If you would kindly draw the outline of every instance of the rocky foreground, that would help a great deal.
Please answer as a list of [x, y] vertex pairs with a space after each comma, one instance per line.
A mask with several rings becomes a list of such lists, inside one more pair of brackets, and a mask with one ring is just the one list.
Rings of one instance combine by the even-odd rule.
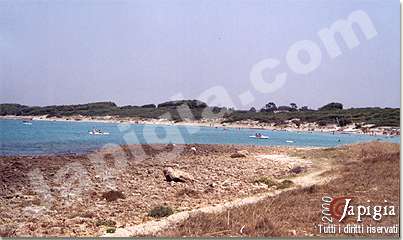
[[32, 156], [0, 157], [0, 236], [97, 236], [114, 232], [116, 228], [131, 226], [177, 212], [213, 205], [279, 188], [287, 188], [292, 182], [283, 180], [307, 172], [315, 167], [309, 159], [284, 157], [299, 150], [283, 147], [271, 147], [216, 145], [131, 145], [104, 149], [87, 155]]
[[[151, 236], [178, 237], [294, 237], [298, 239], [305, 237], [322, 237], [329, 238], [340, 237], [349, 238], [356, 237], [379, 238], [392, 237], [396, 238], [400, 236], [399, 228], [400, 220], [400, 145], [390, 143], [373, 142], [367, 143], [348, 145], [335, 148], [309, 149], [300, 149], [292, 153], [302, 158], [312, 159], [315, 166], [325, 163], [330, 167], [320, 175], [326, 181], [305, 187], [301, 186], [267, 197], [259, 202], [234, 208], [219, 212], [194, 214], [187, 219], [157, 233]], [[335, 213], [344, 211], [343, 197], [351, 199], [348, 216], [343, 219]], [[322, 226], [329, 226], [330, 222], [340, 227], [341, 231], [321, 230]], [[326, 206], [326, 199], [330, 197], [333, 198], [332, 204]], [[306, 178], [310, 173], [293, 179]], [[354, 226], [362, 226], [361, 230]], [[361, 208], [360, 213], [356, 208]], [[365, 205], [365, 214], [363, 209]]]

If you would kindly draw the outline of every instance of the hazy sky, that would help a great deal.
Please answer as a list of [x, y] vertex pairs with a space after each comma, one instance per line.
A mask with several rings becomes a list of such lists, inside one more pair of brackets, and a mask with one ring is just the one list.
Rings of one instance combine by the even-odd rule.
[[[398, 0], [297, 0], [293, 1], [219, 0], [150, 0], [104, 1], [100, 0], [44, 1], [30, 1], [0, 0], [0, 103], [9, 102], [33, 105], [72, 104], [99, 101], [113, 101], [120, 105], [138, 105], [165, 101], [178, 94], [190, 99], [197, 98], [205, 90], [218, 85], [225, 88], [238, 108], [260, 107], [271, 100], [281, 105], [293, 102], [315, 108], [331, 101], [339, 101], [349, 107], [376, 106], [400, 107], [400, 6]], [[369, 15], [379, 35], [368, 41], [358, 28], [355, 29], [361, 45], [349, 50], [339, 38], [343, 54], [333, 59], [329, 57], [318, 36], [318, 31], [347, 16], [355, 10], [363, 10]], [[288, 67], [284, 58], [291, 44], [304, 39], [316, 42], [322, 51], [322, 63], [316, 70], [306, 75], [295, 74]], [[259, 93], [253, 88], [248, 76], [253, 65], [265, 58], [277, 58], [280, 62], [279, 67], [266, 73], [264, 78], [270, 82], [279, 71], [285, 71], [289, 74], [286, 84], [278, 91], [268, 94]], [[256, 100], [244, 107], [237, 96], [249, 89]]]

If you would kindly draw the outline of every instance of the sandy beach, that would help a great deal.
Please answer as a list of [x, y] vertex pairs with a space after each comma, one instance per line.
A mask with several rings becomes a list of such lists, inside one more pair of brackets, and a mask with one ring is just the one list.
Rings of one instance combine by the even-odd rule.
[[197, 120], [185, 119], [181, 122], [177, 122], [165, 119], [158, 119], [128, 118], [123, 118], [115, 116], [104, 116], [90, 117], [78, 115], [79, 116], [61, 117], [47, 117], [46, 115], [40, 116], [21, 116], [9, 115], [7, 116], [0, 116], [0, 119], [32, 120], [41, 121], [69, 121], [94, 122], [124, 124], [141, 124], [160, 125], [183, 126], [215, 127], [220, 128], [235, 128], [279, 131], [302, 132], [323, 132], [332, 134], [336, 133], [349, 134], [363, 134], [377, 136], [395, 136], [400, 135], [400, 128], [394, 128], [386, 126], [384, 127], [375, 127], [372, 125], [367, 125], [371, 130], [367, 131], [357, 128], [356, 124], [351, 124], [344, 127], [339, 127], [335, 124], [322, 126], [316, 123], [303, 123], [298, 126], [291, 120], [287, 121], [285, 125], [278, 126], [274, 124], [264, 123], [252, 120], [247, 120], [229, 123], [222, 123], [224, 119], [207, 119]]

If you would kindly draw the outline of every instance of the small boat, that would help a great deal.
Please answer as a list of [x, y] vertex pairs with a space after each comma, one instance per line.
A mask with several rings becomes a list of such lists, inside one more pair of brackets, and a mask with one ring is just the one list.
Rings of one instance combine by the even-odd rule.
[[290, 140], [286, 140], [287, 143], [294, 143], [294, 141]]
[[111, 133], [107, 132], [96, 132], [90, 131], [89, 134], [92, 135], [108, 135]]
[[28, 120], [23, 120], [23, 124], [26, 125], [33, 125], [31, 124], [33, 123]]
[[248, 137], [251, 137], [249, 138], [262, 139], [269, 139], [269, 137], [267, 136], [261, 135], [259, 136], [253, 135]]
[[94, 129], [88, 132], [90, 135], [108, 135], [111, 133], [107, 132], [104, 132], [98, 129]]

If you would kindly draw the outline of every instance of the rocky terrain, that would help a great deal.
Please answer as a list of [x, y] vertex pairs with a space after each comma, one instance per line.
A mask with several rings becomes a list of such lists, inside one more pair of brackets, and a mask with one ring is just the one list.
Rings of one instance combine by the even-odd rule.
[[279, 188], [281, 180], [309, 171], [312, 167], [312, 161], [301, 158], [285, 158], [284, 155], [299, 150], [283, 147], [267, 147], [220, 145], [131, 145], [105, 149], [85, 155], [32, 156], [0, 157], [0, 232], [1, 236], [98, 236], [115, 231], [116, 228], [131, 226], [151, 220], [158, 219], [160, 212], [171, 214], [177, 212], [213, 205]]
[[[291, 154], [302, 158], [313, 159], [314, 165], [328, 164], [327, 170], [318, 176], [326, 180], [319, 184], [314, 181], [308, 181], [314, 185], [304, 187], [295, 180], [307, 178], [312, 173], [292, 178], [298, 187], [284, 191], [279, 194], [268, 195], [263, 199], [255, 203], [235, 207], [219, 212], [201, 212], [192, 215], [187, 219], [162, 230], [158, 233], [147, 234], [151, 236], [176, 237], [281, 237], [293, 237], [297, 239], [309, 237], [341, 238], [382, 238], [399, 237], [400, 209], [400, 145], [391, 143], [371, 142], [343, 146], [335, 148], [309, 149], [296, 151]], [[382, 209], [394, 207], [396, 212], [384, 214], [380, 218], [374, 219], [374, 212], [367, 211], [365, 216], [359, 222], [357, 215], [349, 215], [340, 222], [340, 217], [331, 214], [330, 219], [343, 230], [339, 232], [321, 232], [320, 225], [326, 225], [330, 223], [322, 216], [326, 216], [326, 204], [322, 198], [326, 196], [335, 199], [343, 196], [352, 199], [350, 206], [362, 205], [371, 208], [382, 205]], [[365, 228], [369, 226], [376, 227], [376, 232], [361, 231], [356, 232], [350, 227], [359, 224]]]

